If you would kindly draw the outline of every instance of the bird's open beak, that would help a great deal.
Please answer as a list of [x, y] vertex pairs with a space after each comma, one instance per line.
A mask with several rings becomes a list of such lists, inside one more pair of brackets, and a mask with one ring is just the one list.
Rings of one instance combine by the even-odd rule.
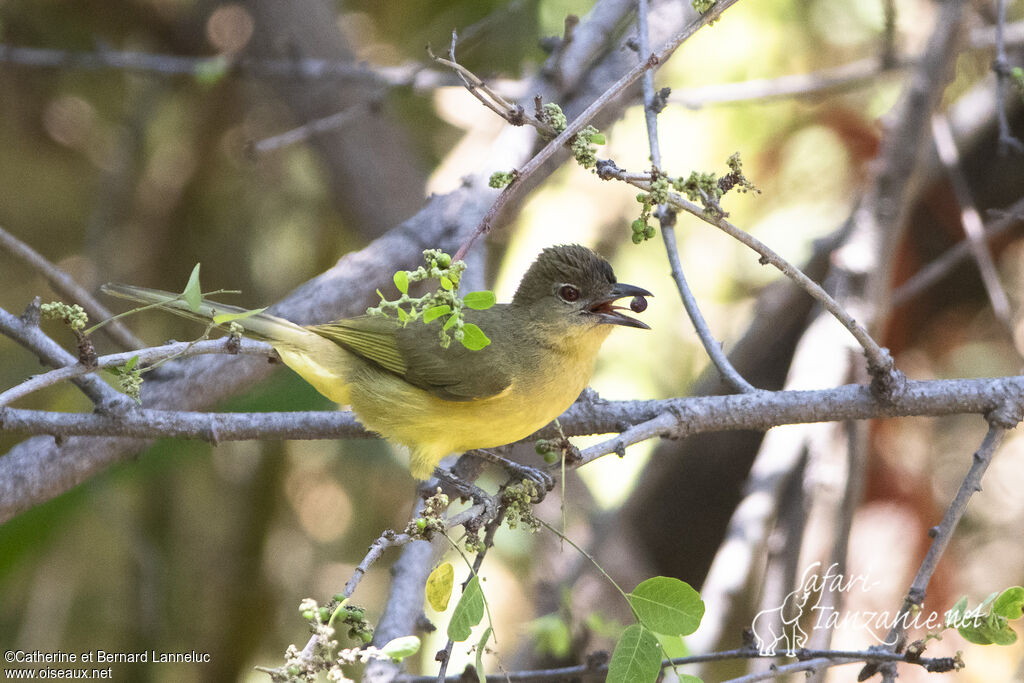
[[[638, 297], [654, 296], [646, 290], [636, 286], [623, 283], [616, 283], [613, 287], [609, 298], [597, 302], [589, 307], [589, 312], [597, 316], [602, 323], [619, 325], [645, 329], [651, 329], [648, 325], [638, 320], [620, 313], [619, 311], [628, 309], [624, 307], [614, 305], [615, 301], [627, 296]], [[638, 307], [638, 311], [643, 309]]]

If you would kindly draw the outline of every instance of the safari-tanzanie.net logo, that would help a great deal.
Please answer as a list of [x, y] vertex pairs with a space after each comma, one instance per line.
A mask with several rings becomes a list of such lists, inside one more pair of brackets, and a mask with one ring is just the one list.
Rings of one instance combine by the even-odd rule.
[[886, 641], [887, 635], [898, 625], [904, 630], [914, 628], [936, 631], [948, 628], [978, 628], [984, 623], [985, 615], [980, 614], [984, 603], [971, 611], [960, 605], [943, 613], [919, 611], [912, 613], [865, 610], [843, 610], [830, 601], [822, 601], [823, 595], [869, 591], [881, 582], [871, 580], [865, 575], [847, 576], [840, 572], [838, 563], [834, 563], [822, 572], [822, 562], [815, 562], [805, 570], [797, 589], [787, 594], [779, 606], [763, 610], [756, 614], [750, 626], [755, 644], [762, 656], [773, 656], [783, 653], [791, 657], [796, 656], [796, 651], [806, 647], [809, 637], [809, 630], [843, 628], [863, 631], [879, 644], [891, 646], [896, 643]]

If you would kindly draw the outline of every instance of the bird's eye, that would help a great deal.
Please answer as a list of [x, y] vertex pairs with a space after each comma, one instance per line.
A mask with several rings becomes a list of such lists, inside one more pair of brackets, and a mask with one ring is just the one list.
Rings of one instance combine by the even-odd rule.
[[578, 300], [580, 296], [580, 292], [574, 285], [562, 285], [558, 291], [558, 295], [563, 301], [570, 302], [574, 302]]

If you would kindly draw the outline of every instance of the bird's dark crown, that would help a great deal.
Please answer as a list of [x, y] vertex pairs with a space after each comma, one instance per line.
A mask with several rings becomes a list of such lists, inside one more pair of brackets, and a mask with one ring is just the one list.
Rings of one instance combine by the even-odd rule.
[[559, 245], [544, 249], [524, 275], [520, 284], [513, 298], [513, 304], [527, 304], [553, 294], [556, 285], [565, 283], [575, 285], [588, 297], [598, 293], [607, 292], [617, 281], [610, 263], [590, 249], [580, 245]]

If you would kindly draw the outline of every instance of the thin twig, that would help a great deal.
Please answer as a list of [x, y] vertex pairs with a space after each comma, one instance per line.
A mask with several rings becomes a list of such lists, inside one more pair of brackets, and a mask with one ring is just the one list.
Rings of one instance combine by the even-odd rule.
[[457, 33], [453, 29], [448, 60], [434, 55], [428, 46], [428, 55], [437, 63], [454, 71], [467, 90], [486, 107], [511, 124], [518, 125], [528, 122], [539, 130], [553, 136], [555, 131], [519, 106], [507, 100], [491, 88], [488, 84], [457, 62], [455, 56], [455, 48], [457, 40]]
[[266, 138], [254, 143], [251, 150], [256, 153], [264, 153], [304, 141], [318, 134], [336, 131], [353, 121], [371, 112], [380, 102], [384, 91], [369, 96], [365, 99], [334, 114], [308, 122], [300, 126], [280, 134]]
[[701, 28], [716, 20], [738, 0], [718, 0], [707, 13], [696, 19], [671, 39], [647, 60], [636, 65], [605, 91], [578, 116], [569, 123], [565, 129], [517, 171], [516, 178], [502, 191], [469, 239], [461, 245], [454, 258], [460, 260], [480, 236], [489, 232], [495, 220], [518, 193], [518, 188], [550, 158], [563, 147], [607, 105], [638, 80], [647, 71], [665, 62], [678, 47]]
[[241, 76], [281, 79], [307, 79], [366, 82], [394, 88], [407, 87], [424, 90], [446, 85], [455, 85], [457, 81], [447, 73], [429, 69], [423, 63], [412, 62], [396, 66], [369, 66], [361, 62], [312, 58], [288, 59], [262, 59], [247, 57], [237, 57], [230, 60], [222, 55], [212, 56], [181, 56], [132, 51], [104, 50], [100, 52], [85, 52], [14, 46], [0, 43], [0, 62], [31, 67], [92, 70], [110, 70], [171, 76], [205, 77], [222, 75], [226, 77]]
[[[946, 276], [973, 253], [973, 249], [971, 244], [966, 238], [946, 251], [893, 291], [892, 298], [892, 306], [899, 306], [909, 301]], [[1024, 199], [1020, 199], [984, 228], [983, 238], [986, 243], [1024, 224]]]
[[247, 339], [238, 340], [237, 345], [228, 346], [224, 338], [194, 342], [177, 342], [161, 346], [103, 356], [96, 359], [94, 365], [86, 366], [80, 362], [59, 368], [31, 378], [5, 391], [0, 393], [0, 407], [4, 407], [33, 392], [92, 373], [100, 369], [123, 366], [135, 357], [140, 368], [170, 359], [209, 354], [254, 355], [272, 357], [276, 353], [270, 345], [264, 342]]
[[[690, 214], [720, 229], [760, 255], [760, 263], [774, 266], [817, 301], [851, 333], [863, 349], [872, 372], [892, 372], [893, 360], [888, 351], [877, 344], [867, 331], [830, 295], [822, 287], [759, 240], [728, 221], [716, 212], [711, 212], [688, 201], [680, 195], [669, 192], [669, 204]], [[611, 173], [606, 176], [619, 178], [640, 189], [650, 191], [650, 179], [628, 174]]]
[[957, 493], [947, 509], [940, 524], [928, 531], [933, 540], [912, 583], [902, 606], [884, 642], [889, 644], [892, 651], [901, 652], [905, 643], [906, 618], [910, 611], [923, 603], [928, 585], [960, 519], [966, 510], [969, 501], [974, 493], [981, 490], [981, 480], [992, 459], [993, 454], [1006, 432], [1015, 420], [1019, 420], [1020, 403], [1009, 405], [1002, 420], [992, 420], [981, 445], [974, 455], [972, 465], [963, 480]]
[[[929, 658], [914, 658], [906, 655], [870, 650], [858, 651], [836, 650], [797, 650], [796, 655], [802, 661], [772, 669], [776, 671], [802, 671], [808, 669], [796, 667], [800, 664], [808, 664], [813, 668], [825, 664], [831, 666], [869, 661], [911, 663], [925, 668], [942, 663], [943, 659]], [[538, 670], [519, 671], [487, 675], [485, 680], [489, 683], [501, 683], [507, 681], [513, 683], [553, 683], [580, 678], [587, 680], [587, 676], [599, 676], [607, 673], [608, 663], [598, 664], [586, 664]], [[662, 669], [675, 666], [742, 659], [776, 659], [784, 655], [764, 656], [755, 649], [734, 649], [725, 651], [687, 656], [663, 660], [661, 664]], [[440, 680], [435, 676], [407, 674], [401, 674], [395, 678], [395, 683], [436, 683]], [[444, 678], [445, 683], [457, 683], [463, 679], [461, 674], [453, 674]], [[731, 679], [730, 683], [741, 680], [766, 680], [762, 679]]]
[[1005, 155], [1012, 151], [1019, 154], [1024, 152], [1024, 144], [1010, 132], [1006, 101], [1009, 88], [1011, 84], [1009, 71], [1010, 67], [1007, 60], [1004, 32], [1007, 4], [1006, 0], [998, 0], [997, 5], [996, 38], [996, 57], [993, 63], [992, 68], [996, 75], [996, 109], [999, 131], [998, 136], [999, 154]]
[[999, 278], [997, 270], [986, 244], [983, 222], [974, 202], [967, 180], [961, 167], [958, 151], [948, 119], [943, 114], [936, 114], [932, 119], [932, 130], [935, 147], [941, 162], [945, 168], [961, 211], [961, 222], [970, 248], [979, 270], [983, 284], [996, 316], [1012, 335], [1012, 324], [1009, 300]]
[[775, 99], [812, 96], [831, 91], [838, 91], [879, 84], [879, 76], [905, 69], [914, 63], [910, 57], [900, 57], [890, 66], [882, 65], [878, 58], [872, 57], [842, 65], [823, 69], [803, 74], [790, 74], [778, 77], [708, 85], [674, 91], [667, 101], [695, 110], [708, 105], [731, 104], [754, 101], [768, 102]]
[[[79, 303], [92, 320], [102, 320], [112, 317], [112, 313], [89, 293], [69, 276], [28, 245], [0, 227], [0, 246], [14, 256], [43, 276], [58, 294], [68, 299], [67, 303]], [[134, 349], [142, 349], [147, 345], [135, 336], [129, 329], [119, 322], [114, 321], [105, 327], [104, 331], [112, 340], [123, 348]]]
[[[78, 359], [67, 352], [40, 329], [36, 321], [29, 321], [16, 317], [0, 308], [0, 332], [21, 344], [32, 352], [43, 362], [52, 367], [74, 366], [79, 363]], [[130, 400], [92, 374], [73, 377], [72, 382], [97, 406], [107, 406], [126, 405]]]
[[[827, 92], [847, 90], [860, 87], [877, 85], [881, 76], [905, 70], [918, 64], [917, 55], [908, 54], [894, 56], [889, 64], [875, 56], [802, 74], [793, 74], [674, 90], [667, 102], [698, 110], [707, 105], [720, 105], [747, 102], [769, 102], [775, 99], [814, 96]], [[988, 50], [997, 44], [996, 32], [999, 28], [977, 27], [971, 31], [969, 49]], [[1004, 44], [1024, 45], [1024, 22], [1016, 22], [1005, 27]]]
[[[706, 352], [726, 383], [738, 392], [756, 391], [739, 373], [729, 361], [721, 345], [714, 337], [685, 278], [679, 258], [674, 229], [675, 214], [663, 204], [657, 207], [656, 212], [672, 274], [685, 309]], [[658, 132], [653, 73], [649, 70], [643, 74], [642, 84], [645, 116], [651, 162], [656, 173], [662, 169]], [[637, 0], [638, 14], [639, 55], [641, 60], [649, 59], [650, 53], [648, 23], [648, 0]]]

